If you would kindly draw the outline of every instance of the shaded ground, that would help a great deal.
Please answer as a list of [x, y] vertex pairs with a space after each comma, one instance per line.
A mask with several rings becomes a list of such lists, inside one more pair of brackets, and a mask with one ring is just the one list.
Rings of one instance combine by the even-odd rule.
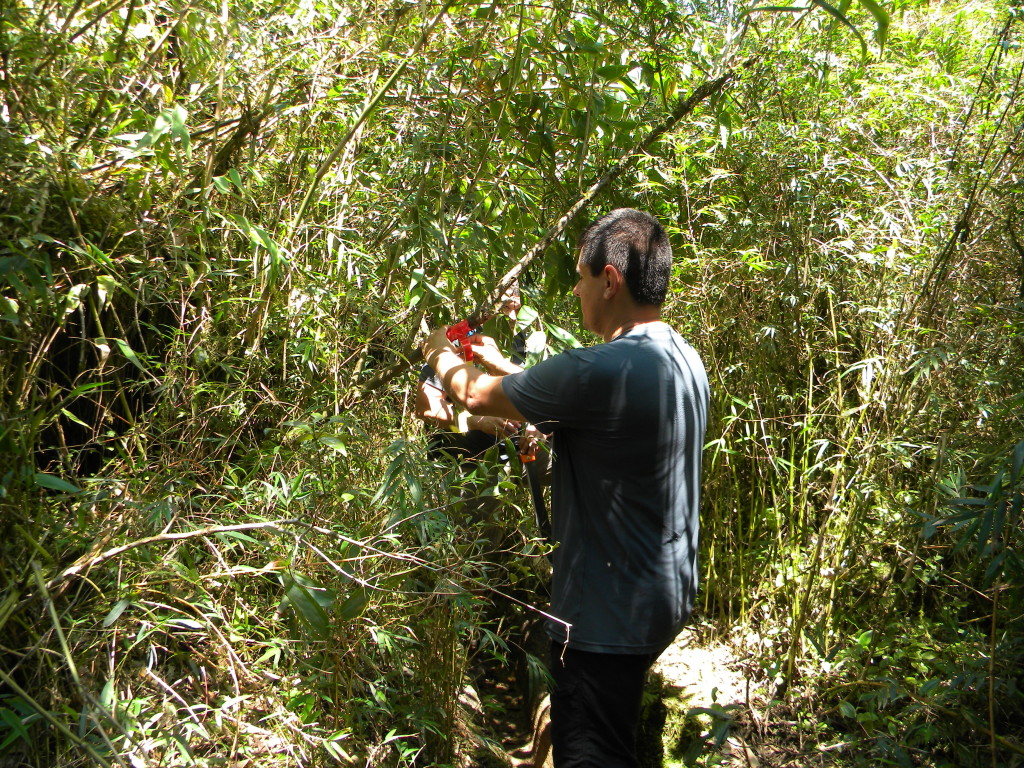
[[[834, 768], [849, 762], [848, 744], [819, 738], [821, 731], [813, 721], [795, 717], [790, 707], [771, 701], [768, 684], [760, 670], [732, 644], [717, 638], [714, 633], [699, 627], [685, 630], [653, 667], [640, 738], [641, 761], [645, 768], [675, 768], [685, 766], [723, 766], [727, 768]], [[533, 708], [527, 704], [511, 668], [491, 662], [478, 664], [474, 670], [479, 704], [471, 704], [479, 728], [493, 744], [491, 749], [480, 747], [466, 765], [479, 767], [522, 765], [534, 729]]]

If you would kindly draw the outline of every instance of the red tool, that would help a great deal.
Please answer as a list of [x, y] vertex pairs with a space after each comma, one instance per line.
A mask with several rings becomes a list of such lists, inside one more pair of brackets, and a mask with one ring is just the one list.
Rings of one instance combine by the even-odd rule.
[[493, 314], [481, 314], [469, 317], [449, 327], [446, 331], [446, 335], [449, 340], [457, 343], [464, 359], [468, 362], [473, 361], [472, 343], [471, 338]]
[[473, 360], [473, 354], [469, 338], [477, 330], [470, 325], [469, 319], [464, 319], [458, 323], [449, 327], [446, 332], [447, 338], [458, 346], [463, 357], [468, 362]]

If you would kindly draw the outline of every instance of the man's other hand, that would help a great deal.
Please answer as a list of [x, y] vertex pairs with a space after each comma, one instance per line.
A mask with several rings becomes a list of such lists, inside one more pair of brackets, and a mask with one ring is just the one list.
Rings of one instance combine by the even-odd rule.
[[522, 371], [521, 367], [514, 364], [504, 355], [492, 337], [481, 335], [469, 337], [474, 346], [475, 361], [478, 360], [490, 375], [501, 376]]
[[421, 350], [429, 364], [430, 360], [430, 353], [442, 350], [447, 350], [455, 354], [459, 354], [458, 350], [448, 338], [446, 334], [447, 330], [444, 326], [433, 331], [427, 336], [422, 345]]
[[521, 422], [500, 417], [490, 416], [469, 416], [468, 425], [471, 429], [476, 429], [502, 439], [516, 435], [521, 427]]

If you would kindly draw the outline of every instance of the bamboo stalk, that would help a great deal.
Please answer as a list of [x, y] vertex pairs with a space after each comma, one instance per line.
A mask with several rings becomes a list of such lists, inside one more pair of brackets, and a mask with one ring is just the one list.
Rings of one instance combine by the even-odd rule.
[[997, 645], [996, 637], [999, 594], [1001, 590], [1001, 584], [997, 581], [993, 588], [992, 607], [990, 633], [990, 647], [988, 663], [988, 714], [991, 756], [993, 768], [998, 768], [998, 744], [995, 727], [995, 658]]

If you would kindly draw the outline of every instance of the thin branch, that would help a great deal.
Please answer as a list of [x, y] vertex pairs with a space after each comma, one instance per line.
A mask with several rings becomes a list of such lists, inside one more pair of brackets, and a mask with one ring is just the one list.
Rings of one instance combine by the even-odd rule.
[[133, 541], [107, 550], [97, 555], [83, 557], [46, 583], [47, 589], [52, 589], [64, 581], [123, 553], [142, 546], [167, 541], [177, 541], [206, 536], [219, 533], [264, 529], [280, 530], [282, 525], [301, 524], [301, 519], [283, 520], [241, 524], [225, 526], [214, 526], [190, 531], [160, 534]]

